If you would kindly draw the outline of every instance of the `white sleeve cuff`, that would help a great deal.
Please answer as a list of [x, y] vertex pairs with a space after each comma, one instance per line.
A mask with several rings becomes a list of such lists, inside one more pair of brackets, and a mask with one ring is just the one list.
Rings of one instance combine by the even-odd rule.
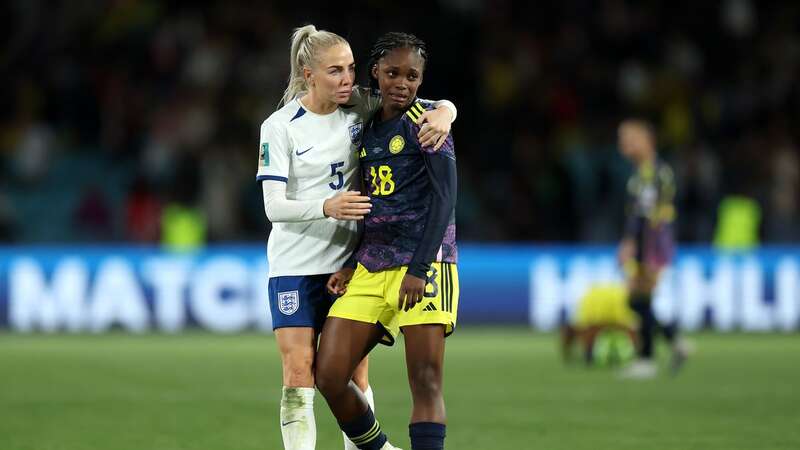
[[451, 113], [452, 117], [451, 123], [456, 121], [457, 114], [457, 109], [455, 105], [451, 101], [447, 100], [439, 100], [433, 103], [436, 108], [443, 106], [449, 109]]

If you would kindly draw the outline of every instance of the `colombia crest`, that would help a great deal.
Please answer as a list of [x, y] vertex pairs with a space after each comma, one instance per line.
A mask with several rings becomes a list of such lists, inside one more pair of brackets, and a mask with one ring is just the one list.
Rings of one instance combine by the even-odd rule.
[[396, 154], [402, 151], [404, 147], [405, 142], [402, 136], [396, 134], [390, 141], [389, 146], [389, 150], [392, 154]]

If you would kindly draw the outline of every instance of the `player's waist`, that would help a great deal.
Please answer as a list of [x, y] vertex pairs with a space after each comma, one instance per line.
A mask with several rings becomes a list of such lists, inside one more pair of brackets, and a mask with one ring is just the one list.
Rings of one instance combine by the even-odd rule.
[[[387, 270], [408, 269], [410, 263], [393, 265], [377, 270], [372, 270], [356, 258], [356, 268], [360, 267], [372, 273]], [[436, 266], [447, 265], [455, 267], [457, 266], [457, 261], [453, 260], [437, 260], [430, 263], [431, 266]]]
[[333, 247], [322, 249], [315, 246], [268, 246], [267, 257], [270, 276], [311, 275], [317, 274], [332, 273], [342, 268], [352, 252], [355, 242], [343, 247]]
[[268, 255], [271, 264], [285, 260], [294, 261], [304, 261], [312, 264], [317, 260], [330, 260], [346, 258], [351, 254], [358, 242], [358, 230], [355, 222], [340, 222], [324, 220], [295, 223], [274, 223], [268, 239]]
[[[424, 236], [424, 221], [420, 227], [413, 228], [401, 226], [397, 224], [384, 224], [380, 227], [365, 227], [360, 243], [359, 250], [369, 252], [376, 253], [386, 252], [386, 254], [413, 254], [417, 249]], [[447, 248], [448, 253], [456, 250], [455, 231], [445, 234], [440, 244], [440, 248]]]
[[[413, 261], [413, 252], [409, 253], [405, 251], [399, 254], [398, 253], [392, 254], [391, 249], [383, 248], [376, 252], [362, 246], [356, 253], [356, 261], [363, 266], [370, 272], [375, 272], [408, 266]], [[455, 254], [444, 254], [440, 253], [431, 263], [440, 263], [457, 264], [457, 259]]]

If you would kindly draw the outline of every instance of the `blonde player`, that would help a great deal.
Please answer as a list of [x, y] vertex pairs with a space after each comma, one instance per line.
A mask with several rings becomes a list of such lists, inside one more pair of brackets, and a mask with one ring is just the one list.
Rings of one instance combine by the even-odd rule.
[[[291, 77], [283, 99], [283, 106], [262, 123], [257, 178], [261, 181], [266, 215], [273, 224], [268, 244], [270, 310], [283, 366], [283, 387], [280, 416], [284, 447], [288, 450], [313, 449], [317, 440], [313, 406], [315, 380], [312, 371], [319, 332], [334, 298], [325, 291], [329, 275], [340, 269], [353, 252], [357, 239], [356, 221], [362, 219], [370, 210], [369, 198], [358, 194], [358, 152], [364, 121], [379, 107], [380, 97], [354, 86], [354, 60], [349, 44], [340, 36], [308, 25], [294, 31], [291, 48]], [[430, 145], [442, 143], [447, 136], [456, 111], [451, 102], [437, 102], [438, 109], [421, 116], [419, 139]], [[371, 403], [372, 395], [367, 378], [366, 358], [354, 373], [353, 380]], [[346, 438], [345, 448], [355, 448]]]

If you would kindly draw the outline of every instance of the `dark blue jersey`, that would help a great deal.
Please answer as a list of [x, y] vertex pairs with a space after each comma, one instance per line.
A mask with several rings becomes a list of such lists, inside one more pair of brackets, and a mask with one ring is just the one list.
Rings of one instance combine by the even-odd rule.
[[636, 172], [629, 178], [627, 186], [628, 196], [627, 204], [625, 234], [626, 238], [633, 239], [636, 244], [636, 250], [635, 259], [640, 262], [645, 262], [653, 266], [659, 267], [670, 263], [674, 250], [674, 245], [672, 233], [672, 224], [675, 218], [674, 198], [676, 189], [673, 173], [670, 167], [658, 158], [653, 161], [645, 163], [638, 167]]
[[633, 175], [629, 178], [627, 186], [628, 196], [626, 212], [627, 216], [626, 225], [626, 235], [631, 236], [639, 232], [640, 228], [648, 227], [653, 228], [666, 224], [670, 224], [674, 220], [675, 212], [673, 203], [675, 194], [675, 185], [674, 178], [671, 168], [661, 160], [657, 159], [652, 162], [642, 164]]
[[455, 232], [456, 167], [452, 135], [448, 136], [444, 145], [437, 152], [431, 147], [422, 148], [417, 137], [420, 128], [414, 121], [427, 109], [433, 109], [431, 104], [416, 100], [406, 112], [382, 123], [378, 113], [368, 124], [363, 137], [360, 158], [364, 191], [371, 197], [372, 209], [365, 219], [362, 241], [355, 255], [356, 260], [372, 272], [405, 265], [409, 266], [408, 273], [424, 279], [431, 263], [435, 261], [455, 263], [457, 259]]

